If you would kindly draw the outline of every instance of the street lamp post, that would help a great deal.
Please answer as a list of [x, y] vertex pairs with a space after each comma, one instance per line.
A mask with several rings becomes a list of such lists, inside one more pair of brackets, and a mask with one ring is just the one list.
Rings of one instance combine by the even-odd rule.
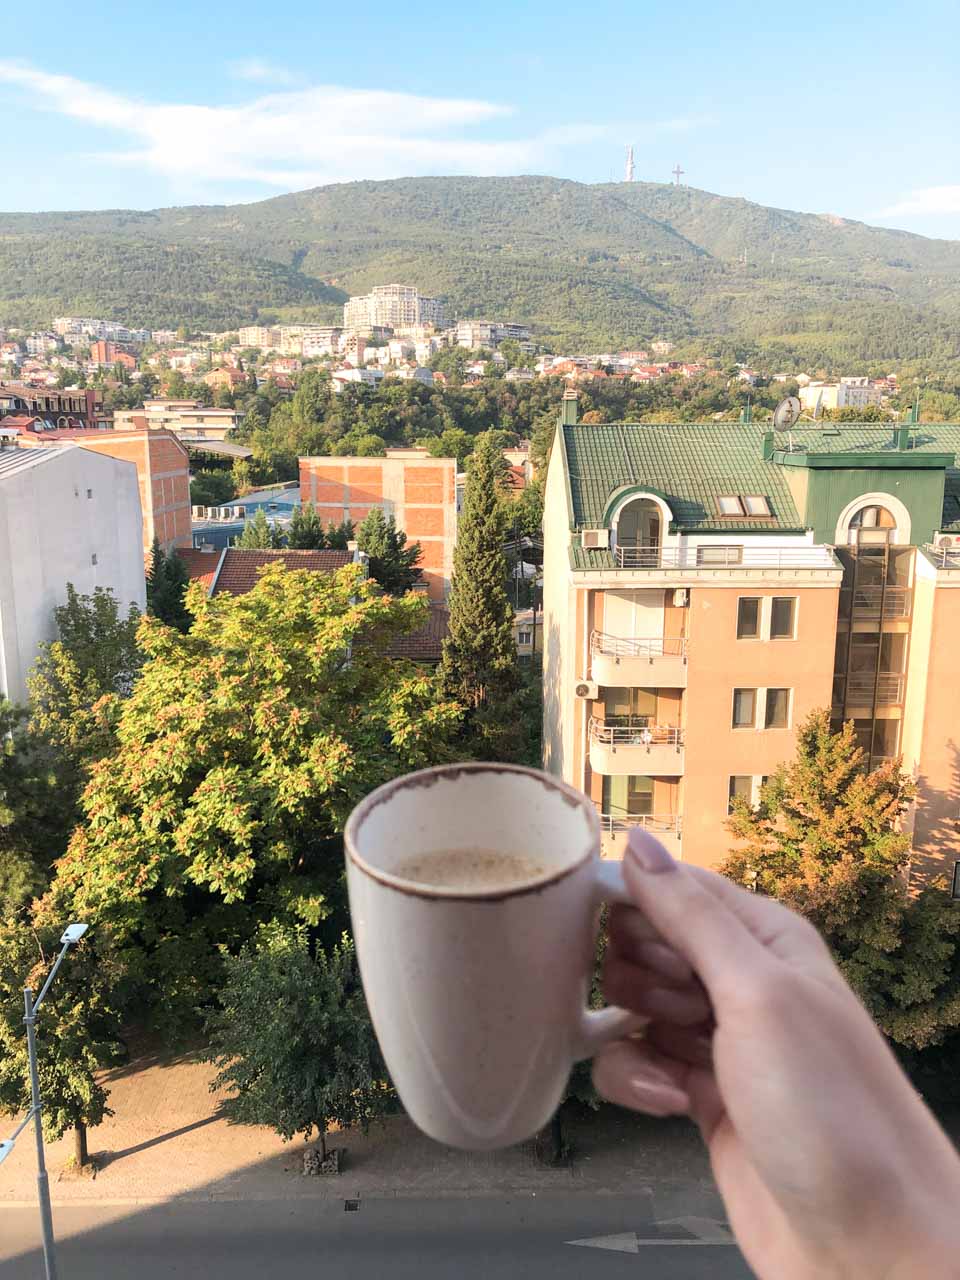
[[0, 1163], [9, 1155], [17, 1138], [32, 1118], [34, 1122], [38, 1167], [37, 1178], [45, 1274], [46, 1280], [57, 1280], [55, 1245], [48, 1179], [46, 1170], [42, 1128], [42, 1105], [40, 1095], [35, 1036], [36, 1015], [70, 946], [78, 942], [88, 928], [87, 924], [78, 923], [68, 926], [61, 938], [62, 948], [36, 1000], [30, 988], [24, 987], [24, 1000], [31, 1093], [31, 1105], [26, 1116], [10, 1139], [0, 1142]]

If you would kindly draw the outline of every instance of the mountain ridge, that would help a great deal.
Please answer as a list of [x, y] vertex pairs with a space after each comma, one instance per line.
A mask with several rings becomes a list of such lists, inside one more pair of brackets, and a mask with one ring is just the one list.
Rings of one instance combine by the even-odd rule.
[[786, 359], [865, 361], [955, 357], [960, 326], [960, 244], [828, 215], [785, 210], [669, 183], [593, 184], [531, 175], [501, 178], [416, 178], [334, 184], [245, 204], [0, 215], [0, 324], [39, 324], [59, 313], [87, 311], [151, 327], [227, 327], [272, 316], [333, 321], [346, 294], [398, 279], [448, 298], [452, 316], [492, 315], [530, 323], [549, 344], [593, 348], [644, 343], [658, 336], [725, 349], [732, 345]]

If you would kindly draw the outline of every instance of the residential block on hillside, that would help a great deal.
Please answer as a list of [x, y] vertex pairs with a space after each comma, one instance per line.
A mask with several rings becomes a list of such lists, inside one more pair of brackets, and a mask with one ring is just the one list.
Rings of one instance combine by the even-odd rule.
[[344, 305], [344, 328], [364, 330], [377, 327], [394, 329], [430, 326], [441, 329], [445, 322], [445, 308], [441, 300], [424, 296], [413, 286], [392, 284], [374, 287], [368, 295], [351, 297]]
[[591, 795], [603, 820], [605, 853], [620, 853], [631, 825], [650, 827], [682, 858], [708, 867], [722, 861], [732, 842], [724, 824], [734, 795], [755, 798], [764, 779], [793, 752], [795, 729], [812, 709], [829, 707], [835, 727], [850, 719], [871, 766], [902, 754], [904, 767], [918, 779], [919, 798], [909, 817], [915, 878], [951, 871], [960, 854], [957, 730], [960, 707], [955, 655], [960, 612], [960, 474], [960, 425], [795, 427], [791, 445], [754, 423], [578, 425], [576, 399], [566, 393], [547, 476], [544, 527], [544, 731], [546, 767]]
[[301, 501], [313, 503], [324, 524], [350, 520], [358, 525], [373, 507], [380, 507], [387, 516], [393, 515], [410, 542], [420, 541], [422, 549], [420, 568], [431, 599], [443, 600], [449, 592], [456, 535], [456, 459], [431, 457], [424, 448], [387, 448], [385, 457], [300, 457]]
[[119, 429], [166, 429], [187, 441], [225, 440], [238, 425], [241, 415], [234, 409], [207, 407], [194, 399], [145, 399], [142, 408], [116, 411], [114, 415], [114, 428]]

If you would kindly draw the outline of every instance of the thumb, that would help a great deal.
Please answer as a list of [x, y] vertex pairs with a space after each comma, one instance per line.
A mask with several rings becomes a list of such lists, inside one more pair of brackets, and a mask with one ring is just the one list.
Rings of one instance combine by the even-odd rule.
[[767, 951], [741, 918], [689, 868], [676, 861], [656, 838], [642, 828], [632, 828], [623, 867], [624, 880], [634, 904], [674, 949], [690, 962], [716, 1005], [719, 993], [733, 989], [742, 991], [745, 979], [770, 962]]

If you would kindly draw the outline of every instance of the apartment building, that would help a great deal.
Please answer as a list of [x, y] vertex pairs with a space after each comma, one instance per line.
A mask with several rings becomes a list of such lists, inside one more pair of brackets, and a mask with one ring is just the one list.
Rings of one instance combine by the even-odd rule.
[[795, 729], [812, 709], [830, 707], [834, 725], [851, 719], [871, 766], [896, 755], [918, 780], [919, 798], [907, 822], [913, 841], [912, 876], [951, 872], [960, 855], [960, 684], [952, 674], [960, 607], [960, 426], [939, 424], [895, 428], [863, 425], [793, 430], [790, 444], [750, 423], [578, 425], [575, 398], [565, 398], [546, 481], [544, 575], [545, 766], [588, 793], [602, 816], [605, 854], [618, 857], [632, 825], [649, 827], [682, 858], [706, 867], [722, 861], [732, 841], [724, 825], [733, 796], [756, 797], [763, 780], [793, 751]]
[[382, 286], [375, 286], [368, 295], [351, 297], [344, 305], [344, 328], [364, 330], [374, 327], [385, 327], [393, 329], [430, 326], [441, 329], [445, 322], [444, 304], [441, 300], [421, 295], [416, 287], [396, 284]]
[[431, 457], [425, 449], [413, 448], [388, 448], [385, 457], [300, 457], [301, 500], [314, 505], [324, 523], [352, 520], [357, 525], [373, 507], [380, 507], [388, 517], [393, 515], [410, 542], [419, 541], [422, 548], [421, 568], [424, 583], [432, 600], [446, 599], [452, 577], [454, 548], [456, 537], [456, 459]]
[[846, 408], [861, 409], [881, 402], [882, 392], [880, 388], [872, 384], [868, 377], [843, 377], [837, 382], [811, 381], [800, 389], [799, 396], [802, 405], [805, 410], [816, 413], [826, 410], [836, 410]]
[[136, 470], [130, 463], [81, 448], [26, 450], [10, 446], [0, 449], [0, 691], [9, 699], [23, 703], [27, 697], [26, 679], [38, 655], [40, 643], [56, 638], [54, 608], [66, 602], [68, 582], [80, 593], [90, 594], [98, 586], [111, 589], [124, 613], [131, 603], [145, 609], [145, 587], [140, 508]]
[[183, 399], [146, 399], [141, 409], [117, 410], [114, 415], [114, 426], [116, 430], [145, 429], [165, 429], [186, 441], [225, 440], [233, 432], [240, 420], [241, 415], [237, 410], [203, 406], [197, 400]]
[[[18, 433], [17, 444], [20, 448], [71, 448], [75, 445], [134, 464], [136, 468], [142, 516], [142, 548], [145, 561], [150, 557], [155, 536], [165, 551], [191, 545], [191, 511], [189, 487], [189, 460], [186, 448], [174, 434], [165, 430], [64, 430], [48, 431], [38, 425], [38, 420], [17, 419], [15, 429]], [[15, 421], [7, 418], [1, 426]]]
[[9, 414], [26, 414], [38, 416], [51, 428], [93, 428], [109, 426], [109, 415], [104, 411], [102, 390], [92, 388], [67, 390], [31, 387], [21, 383], [0, 381], [0, 417]]
[[254, 326], [241, 327], [238, 331], [238, 343], [240, 347], [258, 349], [266, 351], [279, 349], [280, 343], [280, 328], [273, 326]]

